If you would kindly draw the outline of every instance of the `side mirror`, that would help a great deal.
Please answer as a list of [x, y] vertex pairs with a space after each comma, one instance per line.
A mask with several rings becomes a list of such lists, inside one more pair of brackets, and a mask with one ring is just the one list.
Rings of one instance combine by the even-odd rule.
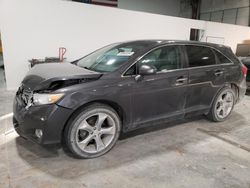
[[147, 75], [151, 75], [156, 74], [157, 70], [155, 67], [156, 66], [144, 64], [145, 65], [141, 65], [139, 68], [139, 75], [143, 75], [141, 76]]

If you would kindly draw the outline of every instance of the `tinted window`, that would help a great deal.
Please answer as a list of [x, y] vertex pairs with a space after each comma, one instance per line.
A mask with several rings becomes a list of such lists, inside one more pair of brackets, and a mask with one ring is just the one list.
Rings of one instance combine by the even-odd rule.
[[167, 47], [162, 47], [152, 51], [142, 58], [139, 62], [139, 66], [142, 64], [149, 64], [155, 66], [158, 72], [162, 72], [181, 68], [181, 57], [179, 48], [176, 46], [165, 46]]
[[124, 75], [125, 76], [137, 75], [136, 74], [136, 65], [132, 65], [134, 66], [130, 67]]
[[231, 63], [231, 61], [226, 57], [222, 54], [220, 52], [216, 51], [216, 54], [218, 58], [220, 64], [221, 63], [222, 64]]
[[213, 52], [210, 48], [206, 47], [198, 46], [187, 45], [186, 48], [187, 53], [189, 61], [189, 67], [194, 67], [203, 66], [212, 65], [216, 64], [215, 57], [214, 53]]

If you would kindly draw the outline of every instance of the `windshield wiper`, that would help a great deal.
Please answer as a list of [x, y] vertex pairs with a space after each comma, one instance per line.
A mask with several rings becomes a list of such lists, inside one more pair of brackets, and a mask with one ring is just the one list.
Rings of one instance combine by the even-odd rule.
[[79, 60], [75, 60], [69, 63], [72, 63], [70, 64], [76, 65], [77, 65], [77, 64]]
[[100, 72], [98, 71], [97, 71], [85, 66], [85, 67], [82, 68], [95, 72]]
[[89, 70], [91, 69], [89, 68], [85, 66], [85, 67], [82, 68]]

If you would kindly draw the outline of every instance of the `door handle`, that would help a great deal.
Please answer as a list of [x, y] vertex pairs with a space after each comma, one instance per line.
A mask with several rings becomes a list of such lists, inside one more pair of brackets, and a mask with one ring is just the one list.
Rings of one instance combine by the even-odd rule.
[[220, 76], [224, 73], [223, 70], [216, 70], [214, 73], [215, 76]]
[[177, 85], [177, 86], [185, 84], [187, 82], [187, 78], [182, 76], [178, 78], [177, 77], [175, 85]]

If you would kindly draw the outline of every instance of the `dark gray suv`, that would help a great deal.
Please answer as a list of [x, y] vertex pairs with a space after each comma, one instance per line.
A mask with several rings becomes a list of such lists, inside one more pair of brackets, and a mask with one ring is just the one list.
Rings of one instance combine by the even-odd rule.
[[109, 151], [115, 144], [120, 134], [126, 132], [158, 122], [164, 122], [194, 114], [206, 114], [212, 121], [224, 121], [230, 114], [235, 104], [242, 99], [246, 91], [246, 82], [247, 68], [235, 57], [230, 48], [220, 45], [196, 42], [157, 40], [146, 40], [112, 44], [98, 50], [82, 58], [71, 63], [54, 63], [37, 65], [28, 72], [16, 94], [14, 102], [14, 126], [18, 134], [41, 144], [50, 144], [64, 141], [70, 150], [77, 156], [83, 158], [90, 158], [97, 157]]

